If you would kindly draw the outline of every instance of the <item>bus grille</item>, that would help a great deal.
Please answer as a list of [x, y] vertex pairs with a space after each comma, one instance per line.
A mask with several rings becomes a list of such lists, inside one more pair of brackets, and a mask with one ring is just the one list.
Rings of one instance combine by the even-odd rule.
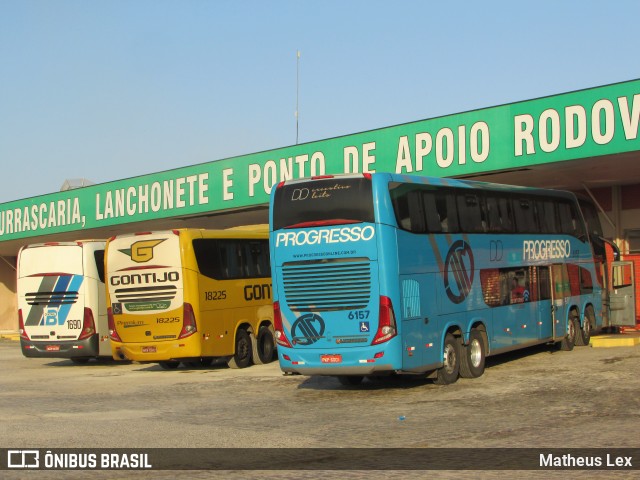
[[160, 286], [140, 287], [115, 289], [115, 297], [118, 302], [149, 302], [167, 300], [172, 300], [176, 297], [177, 288], [171, 284], [166, 286]]
[[51, 291], [47, 292], [39, 291], [37, 292], [30, 292], [25, 294], [25, 299], [29, 305], [56, 305], [73, 304], [78, 301], [78, 291]]
[[283, 267], [283, 274], [284, 294], [288, 307], [293, 311], [326, 311], [335, 310], [358, 309], [366, 307], [369, 303], [371, 291], [371, 272], [370, 261], [365, 258], [312, 261], [286, 263]]

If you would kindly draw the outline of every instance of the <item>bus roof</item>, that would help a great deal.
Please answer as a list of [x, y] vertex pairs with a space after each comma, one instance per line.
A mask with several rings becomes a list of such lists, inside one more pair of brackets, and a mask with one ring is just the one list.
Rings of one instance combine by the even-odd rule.
[[172, 233], [177, 236], [186, 235], [196, 238], [266, 238], [268, 235], [268, 227], [265, 225], [257, 225], [255, 226], [247, 226], [224, 229], [211, 229], [183, 228], [163, 230], [159, 230], [131, 233], [120, 234], [108, 239], [111, 241], [117, 238], [125, 238], [146, 235], [164, 235]]
[[563, 198], [575, 200], [575, 195], [569, 191], [512, 185], [461, 179], [434, 177], [380, 172], [377, 173], [325, 175], [281, 182], [278, 186], [279, 187], [285, 184], [300, 183], [307, 181], [353, 178], [360, 177], [375, 179], [386, 178], [388, 182], [411, 183], [418, 184], [431, 185], [437, 187], [468, 188], [476, 190], [521, 193], [551, 197]]

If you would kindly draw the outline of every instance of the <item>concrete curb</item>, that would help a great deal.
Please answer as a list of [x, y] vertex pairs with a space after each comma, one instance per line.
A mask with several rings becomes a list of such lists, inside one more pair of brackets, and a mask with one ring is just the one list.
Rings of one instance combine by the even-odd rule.
[[627, 331], [617, 334], [598, 335], [591, 338], [590, 342], [590, 346], [596, 348], [624, 347], [640, 345], [640, 331]]
[[20, 337], [18, 332], [16, 331], [0, 331], [0, 339], [7, 339], [13, 341], [19, 341]]

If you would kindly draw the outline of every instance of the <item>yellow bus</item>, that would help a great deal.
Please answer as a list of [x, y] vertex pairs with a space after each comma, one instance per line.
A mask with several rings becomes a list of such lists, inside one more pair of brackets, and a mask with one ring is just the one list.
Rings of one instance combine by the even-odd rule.
[[165, 369], [177, 368], [181, 362], [189, 366], [208, 366], [216, 359], [225, 359], [231, 368], [243, 368], [250, 365], [268, 363], [273, 359], [275, 348], [273, 321], [272, 291], [267, 228], [244, 228], [224, 230], [183, 229], [119, 235], [108, 240], [105, 252], [105, 273], [107, 288], [107, 308], [112, 355], [114, 359], [144, 362], [158, 362]]

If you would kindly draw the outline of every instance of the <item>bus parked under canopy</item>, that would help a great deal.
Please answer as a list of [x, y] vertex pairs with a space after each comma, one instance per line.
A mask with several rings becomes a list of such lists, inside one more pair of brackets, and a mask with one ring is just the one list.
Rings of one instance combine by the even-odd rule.
[[603, 327], [604, 258], [601, 254], [596, 265], [591, 237], [575, 195], [569, 192], [509, 186], [467, 181], [377, 173], [285, 181], [272, 190], [270, 214], [271, 255], [273, 268], [276, 341], [282, 371], [313, 375], [335, 375], [345, 384], [358, 384], [364, 376], [395, 373], [432, 375], [437, 383], [450, 384], [460, 377], [482, 376], [486, 356], [543, 343], [556, 343], [566, 350], [588, 343], [592, 332]]
[[109, 239], [106, 250], [107, 299], [113, 359], [158, 363], [165, 368], [176, 368], [182, 362], [188, 365], [210, 365], [214, 359], [225, 359], [231, 367], [242, 368], [254, 363], [266, 363], [272, 360], [275, 348], [272, 323], [273, 315], [267, 229], [263, 228], [221, 230], [183, 229], [122, 235]]
[[108, 333], [104, 277], [104, 240], [89, 240], [74, 242], [52, 242], [29, 245], [21, 249], [18, 256], [17, 277], [18, 314], [21, 345], [23, 354], [28, 357], [70, 358], [74, 363], [84, 363], [92, 358], [111, 356]]

